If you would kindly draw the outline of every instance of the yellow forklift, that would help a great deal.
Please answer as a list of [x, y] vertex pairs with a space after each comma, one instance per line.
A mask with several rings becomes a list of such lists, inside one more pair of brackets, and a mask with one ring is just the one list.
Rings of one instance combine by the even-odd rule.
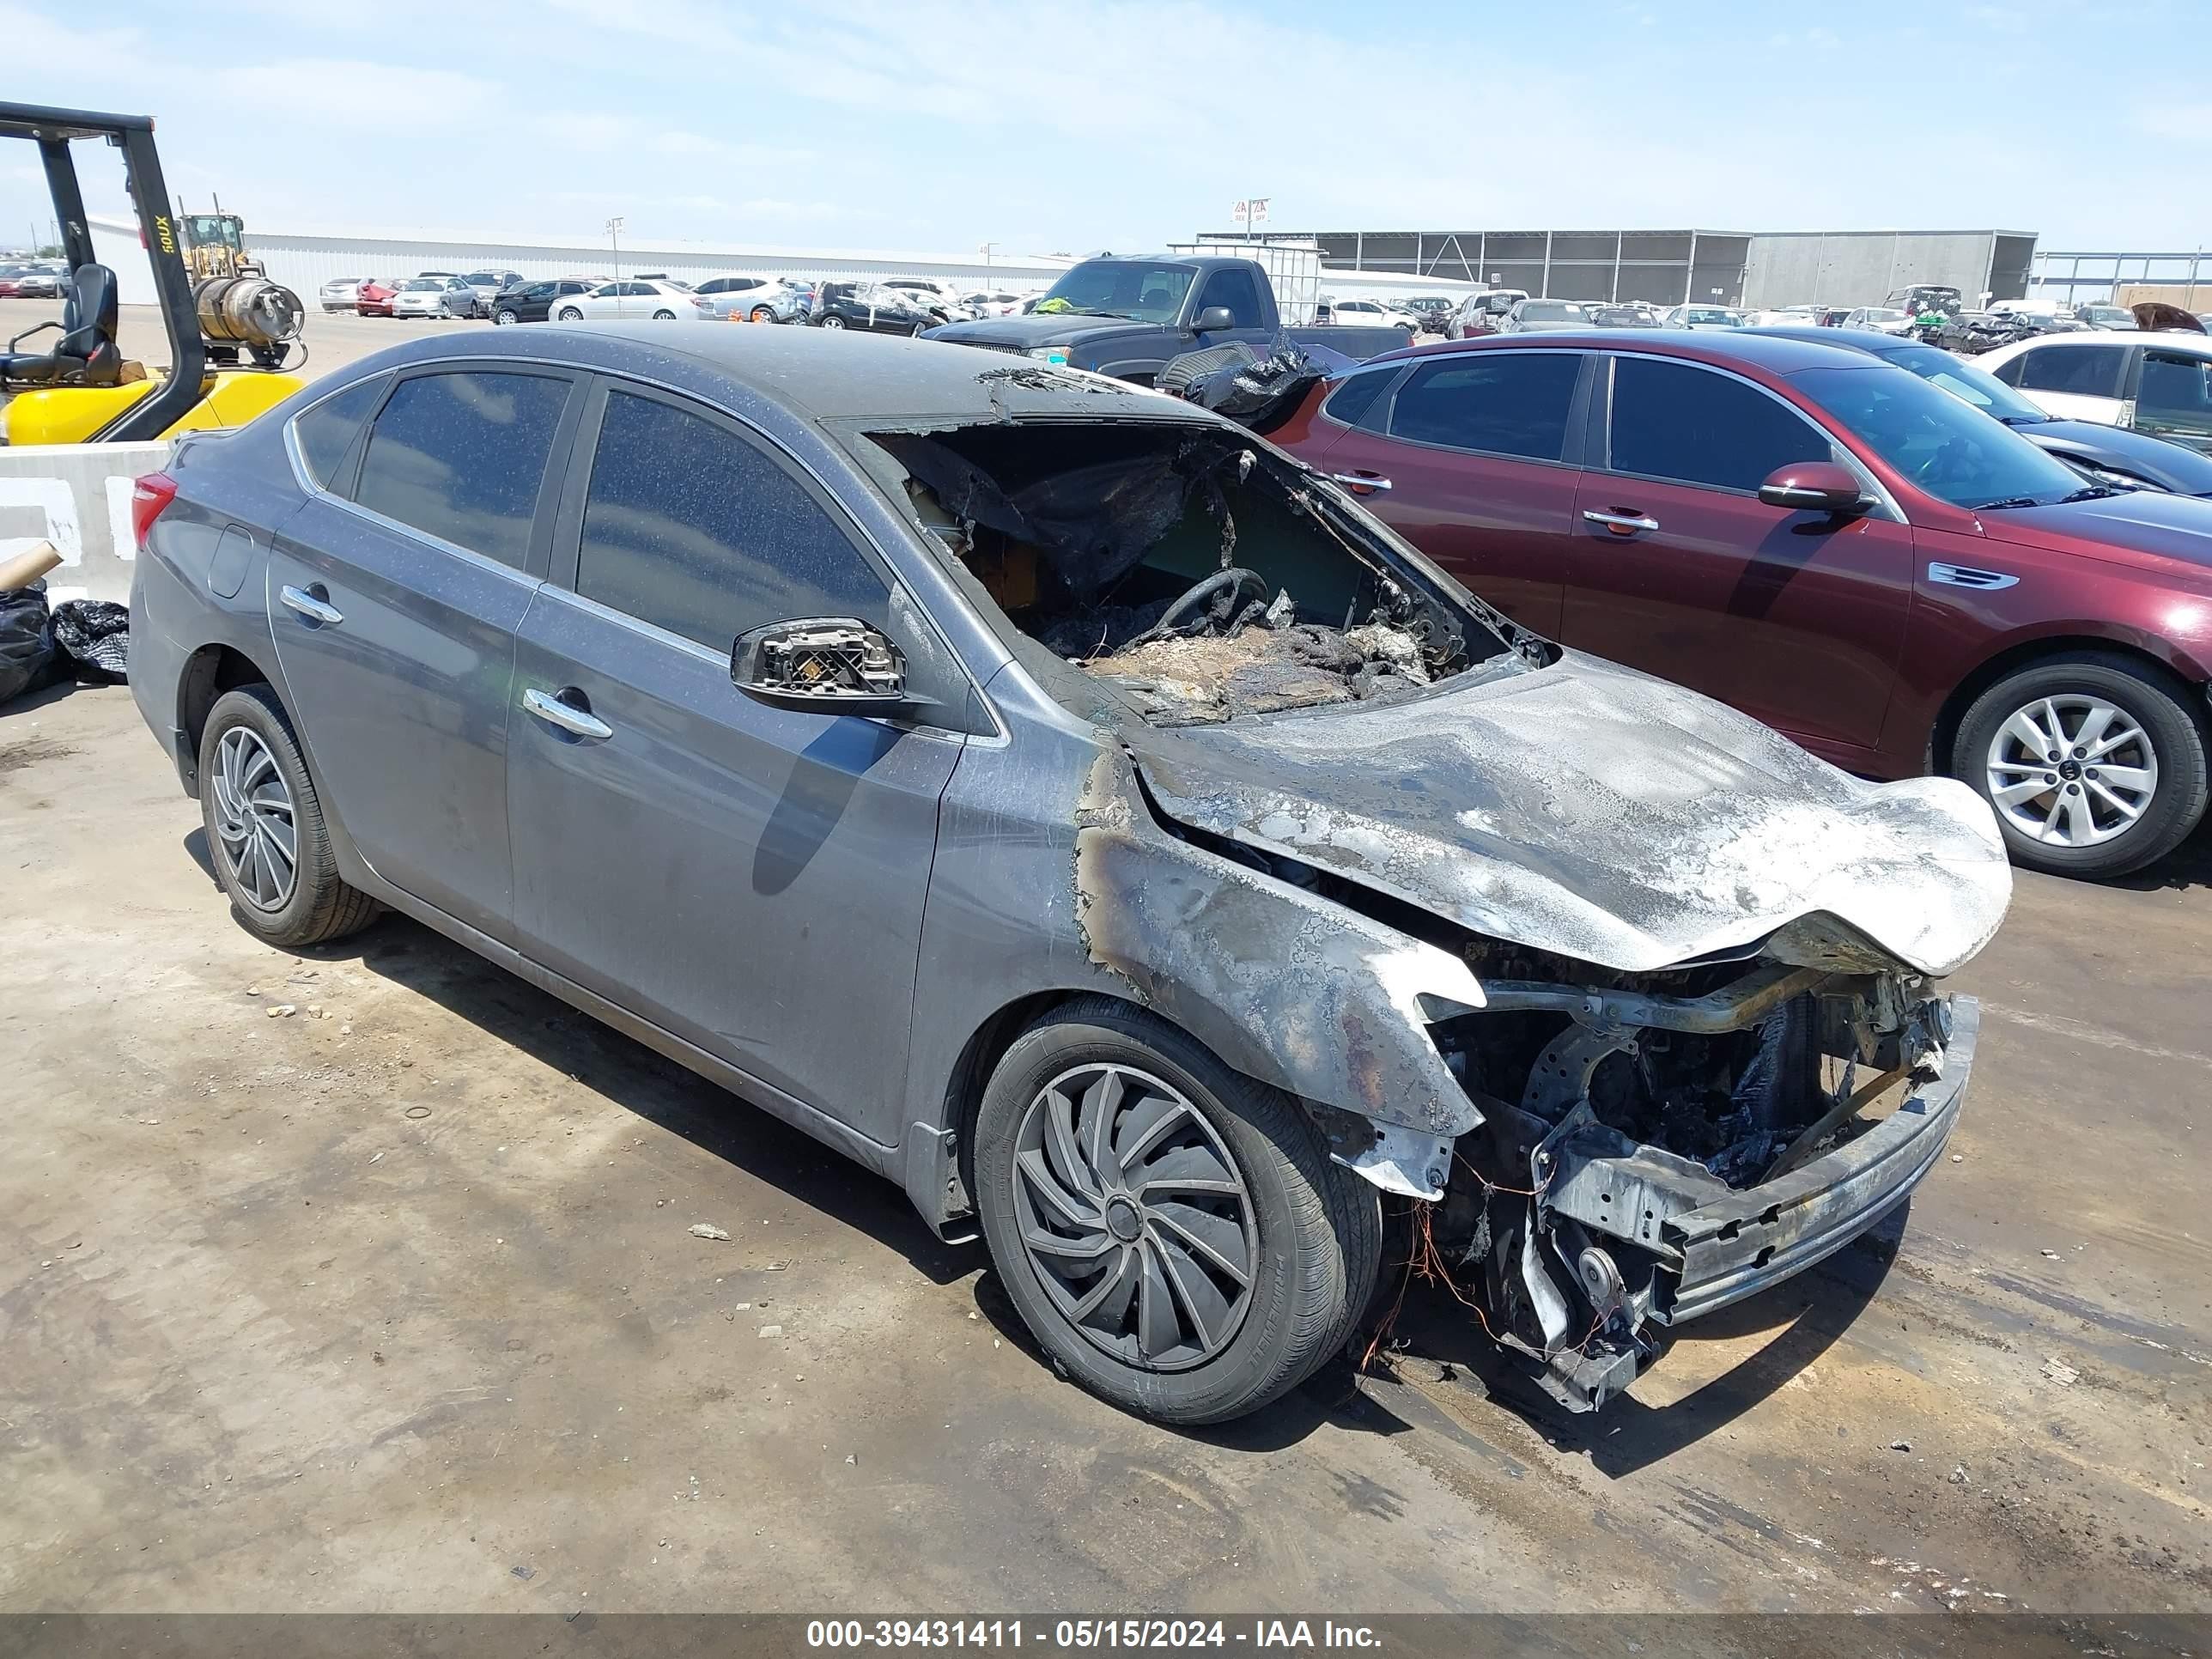
[[[288, 370], [305, 360], [297, 339], [305, 313], [295, 295], [253, 271], [194, 278], [179, 226], [170, 210], [150, 118], [0, 102], [0, 137], [27, 140], [38, 149], [71, 276], [64, 284], [63, 317], [18, 332], [0, 352], [0, 431], [9, 446], [156, 439], [193, 428], [240, 426], [297, 391], [303, 382]], [[119, 309], [116, 272], [97, 262], [70, 147], [92, 138], [123, 151], [127, 191], [147, 256], [170, 353], [168, 368], [149, 368], [125, 358], [117, 341]]]

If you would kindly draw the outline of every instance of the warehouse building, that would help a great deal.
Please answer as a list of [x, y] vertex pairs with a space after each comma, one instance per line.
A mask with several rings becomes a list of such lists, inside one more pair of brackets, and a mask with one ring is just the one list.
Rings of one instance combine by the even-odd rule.
[[2033, 234], [2001, 231], [1747, 232], [1721, 230], [1623, 230], [1595, 231], [1364, 231], [1270, 233], [1270, 237], [1317, 242], [1328, 275], [1422, 276], [1481, 288], [1519, 289], [1536, 295], [1583, 301], [1645, 301], [1668, 306], [1692, 301], [1755, 308], [1799, 303], [1876, 305], [1896, 289], [1920, 283], [1957, 287], [1968, 301], [2024, 296], [2036, 239]]

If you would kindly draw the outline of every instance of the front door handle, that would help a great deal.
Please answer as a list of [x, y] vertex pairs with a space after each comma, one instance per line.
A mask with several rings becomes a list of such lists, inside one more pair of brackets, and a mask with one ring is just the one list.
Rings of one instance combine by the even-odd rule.
[[1642, 532], [1656, 532], [1661, 528], [1658, 520], [1649, 516], [1635, 513], [1585, 509], [1582, 515], [1585, 521], [1603, 526], [1612, 534], [1626, 537]]
[[343, 622], [343, 615], [319, 594], [287, 585], [280, 590], [280, 599], [283, 604], [309, 622], [324, 625], [335, 625]]
[[[562, 696], [534, 688], [525, 690], [522, 700], [523, 707], [533, 715], [562, 730], [579, 737], [597, 739], [611, 738], [613, 727], [592, 715], [586, 708], [579, 708], [563, 701]], [[574, 695], [582, 695], [569, 689]]]
[[1331, 474], [1333, 480], [1356, 490], [1377, 490], [1387, 491], [1392, 488], [1392, 482], [1389, 477], [1371, 473]]

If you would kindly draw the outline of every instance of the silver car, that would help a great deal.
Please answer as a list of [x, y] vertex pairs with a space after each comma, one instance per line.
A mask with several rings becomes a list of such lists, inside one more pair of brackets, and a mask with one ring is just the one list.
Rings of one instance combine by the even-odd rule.
[[1386, 1252], [1452, 1275], [1504, 1358], [1577, 1409], [1601, 1407], [1656, 1358], [1668, 1329], [1794, 1274], [1864, 1232], [1941, 1163], [1975, 1053], [1975, 1008], [1941, 986], [1997, 928], [2011, 877], [1989, 808], [1952, 780], [1862, 783], [1723, 705], [1540, 639], [1461, 589], [1333, 483], [1229, 422], [1143, 387], [975, 349], [811, 329], [677, 328], [650, 322], [499, 330], [409, 343], [338, 370], [241, 430], [188, 435], [137, 491], [131, 690], [203, 816], [211, 860], [240, 924], [282, 948], [331, 943], [396, 909], [724, 1085], [897, 1184], [945, 1239], [982, 1237], [1012, 1304], [1066, 1374], [1127, 1408], [1180, 1424], [1226, 1419], [1274, 1400], [1354, 1340]]

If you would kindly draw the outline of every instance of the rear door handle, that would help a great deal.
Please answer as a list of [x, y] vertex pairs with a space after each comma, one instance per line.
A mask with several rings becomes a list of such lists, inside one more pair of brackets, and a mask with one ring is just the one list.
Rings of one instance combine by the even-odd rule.
[[281, 588], [280, 599], [283, 605], [310, 622], [323, 625], [336, 625], [344, 621], [343, 614], [318, 594], [290, 586]]
[[1389, 477], [1373, 474], [1362, 473], [1331, 474], [1333, 480], [1354, 489], [1388, 491], [1392, 488], [1392, 482]]
[[1656, 519], [1631, 512], [1620, 512], [1585, 509], [1582, 515], [1585, 521], [1604, 526], [1613, 534], [1624, 536], [1659, 531], [1660, 526]]
[[613, 728], [585, 709], [565, 702], [560, 696], [533, 688], [525, 690], [521, 703], [529, 713], [558, 728], [576, 736], [595, 739], [611, 738]]

